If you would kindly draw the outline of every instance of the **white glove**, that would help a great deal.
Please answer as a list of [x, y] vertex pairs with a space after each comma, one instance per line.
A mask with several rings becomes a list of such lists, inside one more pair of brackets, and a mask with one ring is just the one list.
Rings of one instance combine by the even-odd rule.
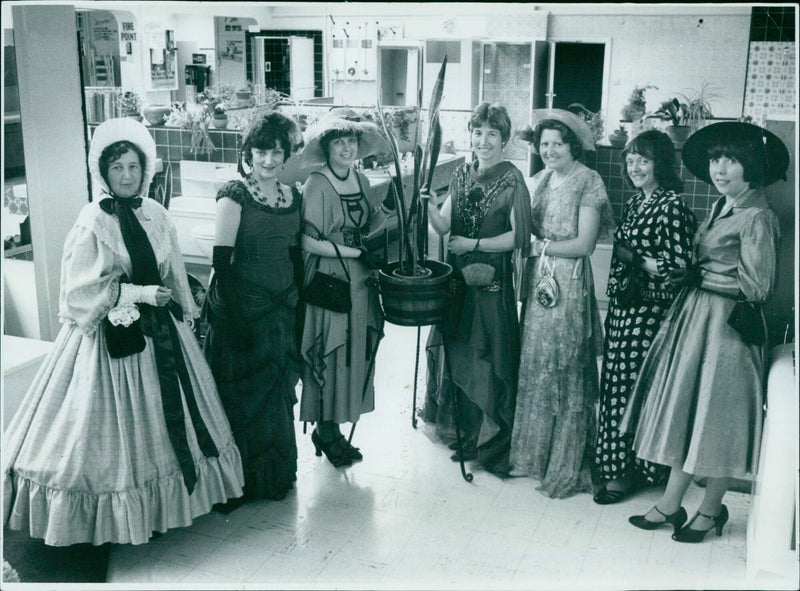
[[157, 306], [156, 299], [156, 292], [160, 286], [154, 285], [143, 286], [127, 283], [121, 283], [120, 288], [119, 306], [137, 303], [145, 303], [153, 306]]

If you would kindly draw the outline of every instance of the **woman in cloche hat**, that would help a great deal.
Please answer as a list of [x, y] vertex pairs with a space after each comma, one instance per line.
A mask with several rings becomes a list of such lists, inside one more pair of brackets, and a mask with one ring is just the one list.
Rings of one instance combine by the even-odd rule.
[[[672, 467], [665, 493], [648, 513], [628, 519], [634, 526], [651, 531], [665, 524], [673, 526], [673, 541], [700, 543], [711, 529], [719, 536], [730, 515], [722, 501], [730, 479], [755, 477], [761, 436], [766, 330], [761, 307], [773, 293], [777, 275], [778, 220], [762, 189], [784, 177], [790, 157], [782, 142], [773, 134], [757, 126], [737, 121], [710, 125], [694, 133], [683, 146], [683, 163], [696, 177], [713, 184], [721, 194], [694, 238], [694, 264], [671, 272], [671, 280], [682, 287], [644, 361], [630, 399], [620, 430], [635, 431], [633, 446], [639, 458]], [[689, 523], [681, 501], [694, 476], [707, 477], [703, 501]]]
[[146, 544], [153, 533], [190, 525], [195, 517], [208, 512], [214, 504], [242, 494], [243, 481], [240, 456], [210, 373], [190, 324], [197, 315], [173, 225], [165, 208], [146, 196], [155, 170], [156, 148], [147, 127], [129, 117], [105, 121], [94, 130], [87, 162], [99, 197], [83, 207], [66, 240], [62, 262], [60, 316], [63, 326], [3, 438], [4, 517], [12, 529], [24, 529], [49, 545], [123, 543]]
[[594, 250], [600, 231], [613, 227], [613, 218], [605, 187], [599, 174], [578, 161], [584, 150], [594, 150], [593, 136], [585, 121], [572, 113], [558, 109], [533, 111], [535, 127], [520, 134], [542, 159], [546, 168], [532, 177], [531, 192], [533, 237], [524, 293], [527, 299], [522, 330], [522, 344], [517, 401], [511, 447], [512, 475], [529, 476], [540, 481], [539, 491], [554, 499], [592, 491], [590, 468], [595, 427], [594, 406], [599, 394], [596, 359], [602, 350], [602, 327], [594, 293], [590, 256]]
[[369, 186], [369, 180], [353, 168], [354, 161], [386, 150], [388, 146], [375, 125], [348, 108], [336, 108], [306, 132], [306, 145], [300, 157], [302, 166], [319, 166], [306, 180], [303, 193], [302, 236], [305, 270], [304, 285], [308, 286], [317, 272], [335, 276], [349, 282], [351, 308], [349, 312], [338, 312], [307, 302], [301, 348], [303, 360], [300, 420], [317, 423], [311, 437], [318, 456], [323, 452], [335, 467], [350, 465], [353, 461], [362, 459], [362, 454], [342, 435], [339, 425], [346, 422], [356, 423], [362, 414], [374, 410], [374, 363], [378, 345], [383, 335], [383, 319], [377, 292], [366, 282], [378, 264], [376, 257], [366, 249], [365, 242], [374, 208], [364, 192]]

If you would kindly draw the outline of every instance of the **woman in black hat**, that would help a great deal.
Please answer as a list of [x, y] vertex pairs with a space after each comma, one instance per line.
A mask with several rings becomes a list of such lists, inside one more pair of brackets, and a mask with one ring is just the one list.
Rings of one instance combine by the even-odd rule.
[[[694, 264], [671, 272], [671, 281], [684, 287], [676, 299], [648, 353], [631, 396], [621, 430], [635, 430], [634, 447], [639, 458], [672, 467], [664, 494], [648, 513], [628, 519], [634, 526], [649, 530], [668, 524], [674, 528], [673, 540], [697, 544], [713, 529], [719, 537], [729, 516], [722, 500], [730, 478], [751, 478], [755, 475], [761, 435], [766, 331], [760, 308], [772, 295], [777, 277], [778, 218], [767, 202], [762, 188], [784, 177], [789, 158], [787, 149], [776, 136], [757, 126], [729, 121], [709, 126], [694, 133], [684, 145], [683, 162], [694, 175], [715, 186], [722, 195], [695, 236]], [[684, 526], [688, 516], [681, 503], [693, 476], [704, 476], [707, 480], [704, 497], [694, 517]]]

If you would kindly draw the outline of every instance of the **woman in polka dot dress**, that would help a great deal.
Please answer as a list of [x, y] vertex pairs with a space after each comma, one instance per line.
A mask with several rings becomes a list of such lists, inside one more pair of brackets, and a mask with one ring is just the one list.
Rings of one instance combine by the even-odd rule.
[[631, 435], [619, 433], [618, 428], [641, 363], [677, 292], [667, 279], [672, 269], [686, 266], [691, 262], [693, 237], [697, 224], [693, 212], [677, 193], [683, 189], [683, 183], [678, 175], [674, 147], [666, 134], [651, 129], [635, 137], [624, 149], [623, 177], [638, 190], [626, 204], [621, 221], [614, 235], [615, 244], [608, 284], [609, 305], [606, 318], [598, 430], [595, 461], [595, 476], [602, 484], [593, 501], [601, 505], [619, 502], [641, 484], [661, 484], [666, 478], [669, 468], [637, 459], [631, 449]]

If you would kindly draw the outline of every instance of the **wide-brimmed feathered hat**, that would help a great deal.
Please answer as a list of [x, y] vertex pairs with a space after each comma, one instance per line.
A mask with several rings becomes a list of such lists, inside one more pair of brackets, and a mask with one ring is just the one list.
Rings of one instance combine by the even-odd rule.
[[328, 113], [306, 131], [305, 138], [305, 146], [299, 157], [299, 159], [304, 167], [320, 166], [326, 164], [327, 160], [320, 146], [320, 141], [327, 132], [334, 131], [351, 132], [358, 136], [359, 144], [356, 159], [361, 159], [367, 156], [387, 151], [390, 149], [387, 142], [376, 125], [349, 108], [336, 108]]
[[533, 140], [535, 130], [538, 125], [546, 120], [555, 120], [560, 122], [567, 126], [578, 138], [584, 150], [594, 151], [595, 147], [594, 135], [585, 120], [571, 112], [561, 109], [536, 109], [532, 111], [532, 123], [525, 129], [518, 133], [518, 137], [524, 141], [530, 143], [532, 150], [538, 154], [538, 146], [534, 145]]
[[685, 141], [682, 151], [682, 161], [693, 175], [707, 183], [712, 184], [709, 171], [709, 162], [708, 149], [718, 145], [727, 145], [735, 143], [744, 143], [748, 150], [763, 152], [765, 166], [764, 177], [764, 185], [769, 185], [779, 180], [786, 180], [786, 173], [790, 159], [788, 150], [782, 141], [773, 133], [759, 126], [748, 123], [729, 121], [711, 124], [698, 130]]
[[131, 117], [125, 117], [106, 120], [95, 129], [92, 137], [88, 157], [88, 165], [91, 175], [102, 191], [111, 192], [100, 171], [99, 162], [102, 152], [109, 146], [120, 141], [128, 141], [139, 147], [144, 154], [145, 160], [142, 181], [138, 194], [146, 197], [151, 182], [155, 173], [156, 157], [156, 145], [150, 133], [145, 125]]

